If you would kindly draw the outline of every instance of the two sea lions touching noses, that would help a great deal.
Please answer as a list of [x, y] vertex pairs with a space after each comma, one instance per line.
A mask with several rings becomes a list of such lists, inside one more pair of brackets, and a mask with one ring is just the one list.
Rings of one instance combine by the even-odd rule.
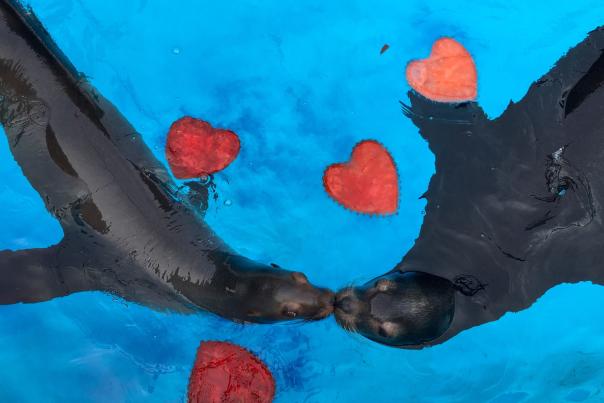
[[[40, 195], [47, 209], [63, 228], [64, 237], [59, 244], [47, 248], [0, 252], [0, 304], [34, 303], [85, 291], [103, 291], [155, 309], [188, 312], [208, 311], [237, 322], [246, 323], [271, 323], [282, 321], [323, 319], [333, 312], [336, 301], [333, 291], [311, 285], [304, 274], [257, 262], [237, 254], [217, 236], [203, 220], [199, 200], [181, 198], [177, 186], [137, 132], [112, 104], [93, 88], [60, 51], [31, 10], [25, 10], [18, 0], [0, 0], [0, 119], [13, 156], [31, 185]], [[409, 298], [408, 293], [403, 288], [382, 305], [388, 314], [382, 327], [400, 335], [403, 331], [390, 324], [396, 322], [395, 312], [386, 307], [398, 298]], [[198, 188], [195, 194], [203, 198], [208, 193]]]
[[415, 124], [435, 155], [436, 172], [423, 196], [427, 201], [425, 217], [417, 241], [393, 270], [360, 286], [345, 288], [337, 293], [334, 312], [339, 325], [384, 345], [408, 348], [420, 348], [441, 343], [467, 329], [499, 319], [506, 313], [526, 309], [548, 290], [558, 284], [587, 281], [604, 286], [604, 250], [601, 246], [604, 227], [601, 217], [604, 177], [604, 27], [600, 27], [560, 59], [545, 76], [533, 83], [521, 101], [511, 104], [498, 119], [489, 119], [476, 102], [446, 103], [430, 101], [413, 91], [409, 91], [410, 106], [403, 105], [403, 111]]
[[590, 281], [604, 285], [601, 207], [604, 185], [604, 30], [598, 29], [561, 59], [545, 77], [533, 84], [521, 102], [511, 105], [499, 119], [489, 120], [477, 103], [437, 104], [410, 91], [411, 106], [403, 107], [436, 156], [436, 172], [426, 193], [426, 213], [417, 242], [393, 270], [359, 287], [348, 287], [338, 293], [311, 285], [303, 274], [261, 264], [234, 253], [201, 218], [202, 214], [173, 190], [178, 188], [136, 131], [118, 111], [80, 76], [32, 13], [15, 0], [0, 0], [0, 119], [16, 162], [66, 234], [60, 243], [45, 249], [0, 251], [0, 304], [40, 302], [82, 291], [103, 291], [154, 308], [189, 312], [205, 310], [238, 322], [270, 323], [287, 320], [319, 320], [335, 312], [337, 323], [383, 345], [412, 348], [441, 343], [466, 329], [500, 318], [504, 313], [527, 308], [548, 289], [562, 282]]
[[508, 312], [515, 312], [528, 308], [549, 289], [558, 284], [585, 281], [604, 285], [602, 236], [604, 225], [600, 216], [604, 182], [604, 29], [600, 27], [560, 59], [548, 73], [532, 85], [521, 101], [511, 104], [498, 119], [489, 119], [476, 102], [447, 103], [431, 101], [413, 91], [409, 91], [410, 106], [403, 105], [403, 113], [413, 121], [435, 155], [436, 171], [423, 198], [427, 200], [425, 217], [417, 241], [393, 270], [360, 286], [344, 288], [336, 294], [334, 313], [339, 325], [381, 344], [407, 348], [420, 348], [441, 343], [467, 329], [498, 319]]
[[214, 251], [210, 255], [214, 263], [219, 269], [214, 278], [214, 284], [222, 284], [226, 293], [216, 292], [213, 296], [211, 292], [201, 293], [194, 287], [190, 292], [184, 287], [180, 287], [184, 295], [198, 306], [206, 306], [209, 300], [215, 298], [221, 302], [215, 305], [214, 312], [238, 322], [249, 323], [273, 323], [281, 321], [300, 320], [310, 321], [323, 319], [327, 317], [333, 312], [335, 295], [331, 290], [312, 285], [303, 273], [285, 270], [275, 264], [268, 266], [239, 255]]

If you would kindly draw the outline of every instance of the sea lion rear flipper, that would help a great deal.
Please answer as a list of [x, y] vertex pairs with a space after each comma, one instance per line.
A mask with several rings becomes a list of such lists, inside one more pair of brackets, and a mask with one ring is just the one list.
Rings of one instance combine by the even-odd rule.
[[[587, 98], [604, 85], [604, 26], [591, 31], [586, 39], [572, 49], [556, 63], [552, 69], [530, 86], [525, 96], [517, 103], [512, 103], [496, 121], [510, 119], [510, 115], [514, 115], [516, 119], [526, 119], [547, 132], [550, 141], [555, 140], [560, 122], [577, 110]], [[462, 134], [468, 131], [463, 127], [469, 124], [476, 124], [486, 120], [486, 116], [476, 102], [446, 103], [431, 101], [413, 91], [409, 91], [410, 105], [403, 104], [403, 111], [420, 130], [421, 135], [427, 140], [435, 153], [440, 150], [439, 142], [450, 142], [450, 137], [455, 135], [456, 131]], [[523, 133], [509, 133], [510, 136]]]
[[604, 83], [604, 25], [590, 32], [586, 39], [570, 50], [560, 59], [556, 63], [552, 69], [529, 87], [526, 95], [516, 104], [509, 107], [504, 114], [515, 111], [523, 111], [530, 114], [535, 123], [558, 123], [562, 121], [580, 107], [583, 102]]
[[[149, 148], [145, 146], [141, 136], [120, 113], [115, 106], [94, 89], [83, 74], [81, 74], [56, 44], [30, 7], [26, 9], [18, 0], [7, 0], [8, 5], [18, 17], [31, 29], [42, 45], [47, 49], [49, 54], [57, 63], [63, 71], [63, 76], [80, 89], [80, 94], [76, 94], [82, 101], [86, 100], [93, 107], [86, 110], [93, 116], [89, 116], [122, 153], [127, 158], [134, 164], [146, 172], [150, 172], [171, 189], [176, 188], [164, 166], [153, 156]], [[111, 132], [104, 129], [111, 126]]]
[[[110, 184], [110, 176], [100, 185], [89, 186], [81, 177], [82, 171], [94, 170], [93, 163], [101, 166], [112, 163], [109, 158], [103, 157], [93, 161], [83, 158], [79, 162], [71, 158], [81, 150], [93, 148], [97, 145], [87, 138], [88, 132], [95, 130], [108, 138], [141, 174], [160, 185], [164, 193], [173, 195], [172, 188], [176, 188], [166, 171], [154, 157], [136, 132], [111, 104], [100, 96], [93, 93], [93, 89], [81, 78], [71, 63], [60, 51], [32, 12], [26, 10], [16, 2], [7, 2], [0, 13], [7, 23], [0, 25], [0, 33], [5, 40], [0, 45], [0, 123], [4, 127], [12, 154], [30, 183], [42, 197], [48, 210], [59, 220], [66, 232], [73, 222], [73, 213], [79, 211], [90, 212], [95, 209], [93, 199], [97, 191]], [[29, 44], [31, 34], [24, 27], [14, 28], [20, 24], [20, 20], [25, 21], [48, 52], [38, 49], [45, 59], [32, 50]], [[80, 118], [83, 113], [88, 119]]]

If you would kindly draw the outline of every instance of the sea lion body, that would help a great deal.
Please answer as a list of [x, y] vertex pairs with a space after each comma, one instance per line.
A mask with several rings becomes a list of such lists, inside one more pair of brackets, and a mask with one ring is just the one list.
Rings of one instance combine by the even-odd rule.
[[[510, 105], [500, 117], [490, 120], [475, 101], [457, 104], [433, 102], [414, 92], [409, 92], [410, 106], [403, 106], [405, 114], [412, 119], [436, 156], [436, 171], [423, 198], [427, 198], [426, 212], [419, 236], [414, 245], [392, 271], [371, 281], [400, 276], [407, 272], [418, 271], [446, 280], [455, 291], [454, 316], [450, 326], [437, 337], [406, 344], [403, 332], [382, 343], [413, 348], [441, 343], [468, 328], [498, 319], [506, 313], [526, 309], [550, 288], [558, 284], [586, 281], [604, 285], [604, 233], [601, 204], [604, 197], [604, 29], [598, 27], [584, 41], [571, 50], [543, 77], [534, 83], [521, 101]], [[355, 312], [348, 312], [349, 327], [364, 327], [366, 320], [355, 323]], [[361, 293], [358, 305], [367, 304], [367, 299]], [[344, 312], [337, 308], [336, 315], [342, 319]], [[418, 310], [417, 316], [426, 312]]]
[[56, 46], [31, 11], [23, 8], [15, 0], [0, 1], [0, 122], [4, 127], [13, 155], [31, 184], [42, 197], [49, 212], [60, 221], [65, 237], [57, 246], [46, 249], [0, 253], [0, 303], [35, 302], [84, 290], [100, 290], [114, 293], [126, 299], [161, 309], [188, 311], [201, 308], [237, 321], [266, 322], [296, 318], [309, 319], [322, 318], [331, 312], [332, 292], [311, 286], [302, 274], [260, 264], [239, 256], [214, 234], [191, 205], [177, 195], [177, 187], [134, 129], [113, 106], [88, 84]]

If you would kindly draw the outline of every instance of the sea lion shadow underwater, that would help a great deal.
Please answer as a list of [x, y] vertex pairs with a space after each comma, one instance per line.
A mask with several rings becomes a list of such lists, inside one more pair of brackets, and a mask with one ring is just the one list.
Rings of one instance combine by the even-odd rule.
[[0, 122], [4, 128], [12, 154], [30, 183], [41, 196], [48, 211], [59, 221], [65, 236], [59, 244], [48, 248], [0, 252], [0, 304], [39, 302], [81, 291], [100, 290], [155, 309], [185, 312], [209, 311], [237, 322], [269, 323], [286, 320], [315, 320], [329, 316], [333, 309], [334, 292], [311, 285], [304, 274], [256, 262], [237, 254], [213, 233], [189, 199], [180, 197], [178, 189], [163, 166], [153, 155], [136, 131], [117, 110], [83, 79], [57, 47], [31, 10], [24, 9], [17, 0], [0, 0]]
[[413, 91], [408, 92], [410, 105], [403, 104], [403, 112], [415, 124], [435, 155], [436, 170], [423, 197], [427, 200], [423, 224], [414, 245], [393, 270], [358, 287], [348, 287], [338, 292], [335, 312], [338, 323], [379, 343], [406, 348], [420, 348], [441, 343], [469, 328], [498, 319], [506, 313], [525, 309], [556, 284], [588, 281], [604, 285], [604, 229], [602, 221], [602, 202], [604, 198], [604, 28], [600, 27], [560, 59], [550, 71], [532, 85], [519, 103], [511, 103], [500, 117], [490, 120], [476, 102], [444, 103], [431, 101]]

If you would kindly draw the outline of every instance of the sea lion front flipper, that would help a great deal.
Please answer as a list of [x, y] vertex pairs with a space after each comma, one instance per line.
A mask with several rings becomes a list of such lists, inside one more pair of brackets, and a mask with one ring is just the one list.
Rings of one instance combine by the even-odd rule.
[[[108, 249], [98, 244], [92, 248], [79, 237], [68, 235], [61, 243], [47, 248], [31, 249], [14, 251], [8, 250], [0, 251], [0, 305], [42, 302], [84, 291], [100, 291], [139, 304], [143, 304], [159, 311], [169, 310], [184, 313], [194, 312], [195, 308], [182, 298], [167, 289], [144, 277], [138, 277], [128, 269], [128, 261], [118, 262]], [[156, 301], [163, 301], [159, 305]]]
[[477, 136], [489, 121], [483, 110], [477, 102], [447, 103], [432, 101], [412, 90], [408, 92], [409, 104], [401, 103], [403, 114], [409, 118], [419, 130], [422, 137], [427, 141], [431, 151], [436, 155], [438, 163], [439, 157], [450, 157], [466, 153], [465, 142], [477, 140]]
[[0, 252], [0, 304], [31, 303], [46, 301], [56, 297], [62, 297], [73, 293], [92, 289], [92, 278], [84, 267], [72, 260], [74, 255], [69, 252], [60, 244], [44, 249], [33, 249], [14, 251], [6, 250]]

